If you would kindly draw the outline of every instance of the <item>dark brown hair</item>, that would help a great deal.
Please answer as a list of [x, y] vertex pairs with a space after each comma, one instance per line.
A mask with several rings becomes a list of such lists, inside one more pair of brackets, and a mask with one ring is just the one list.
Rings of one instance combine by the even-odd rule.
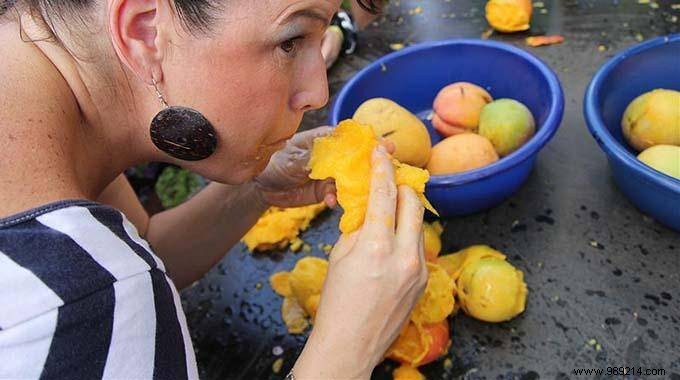
[[[216, 11], [220, 8], [221, 3], [227, 0], [170, 0], [185, 28], [192, 33], [209, 31], [217, 15]], [[62, 21], [66, 21], [66, 17], [77, 17], [84, 20], [82, 11], [92, 4], [92, 0], [22, 0], [34, 15], [38, 15], [54, 35], [54, 19], [56, 18]], [[356, 0], [359, 5], [369, 12], [377, 14], [380, 10], [380, 6], [385, 0]], [[21, 0], [0, 0], [0, 16], [10, 9]], [[58, 40], [58, 36], [53, 37]]]

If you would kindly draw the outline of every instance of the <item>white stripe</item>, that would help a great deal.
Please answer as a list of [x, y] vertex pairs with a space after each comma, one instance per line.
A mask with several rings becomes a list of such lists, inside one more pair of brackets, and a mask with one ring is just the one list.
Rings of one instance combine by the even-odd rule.
[[154, 367], [156, 321], [153, 289], [150, 274], [147, 272], [115, 283], [114, 287], [116, 300], [111, 341], [106, 365], [104, 370], [103, 379], [152, 379]]
[[164, 264], [161, 259], [154, 254], [152, 250], [147, 241], [140, 237], [138, 231], [134, 225], [123, 215], [123, 226], [125, 231], [130, 238], [135, 242], [141, 246], [152, 256], [158, 267], [161, 271], [165, 272], [166, 270]]
[[95, 261], [113, 275], [118, 281], [126, 278], [149, 270], [150, 268], [129, 246], [104, 225], [99, 222], [85, 207], [70, 207], [49, 213], [36, 218], [39, 222], [51, 228], [67, 235], [92, 256]]
[[0, 306], [0, 328], [7, 329], [29, 318], [39, 315], [63, 305], [63, 301], [57, 294], [30, 271], [19, 265], [0, 251]]
[[7, 330], [0, 331], [0, 379], [39, 379], [48, 355], [58, 318], [58, 308]]
[[187, 325], [186, 317], [184, 313], [177, 289], [171, 279], [167, 276], [165, 276], [172, 292], [178, 320], [181, 328], [184, 343], [187, 369], [187, 375], [188, 379], [199, 379], [197, 365], [190, 334], [189, 333]]

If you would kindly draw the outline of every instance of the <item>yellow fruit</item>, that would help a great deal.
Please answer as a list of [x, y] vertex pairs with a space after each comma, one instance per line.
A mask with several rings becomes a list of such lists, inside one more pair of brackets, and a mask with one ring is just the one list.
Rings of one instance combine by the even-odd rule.
[[309, 322], [306, 314], [295, 298], [291, 297], [285, 297], [282, 304], [282, 318], [290, 334], [302, 334], [309, 326]]
[[428, 280], [426, 288], [413, 310], [410, 319], [415, 323], [420, 325], [437, 323], [443, 321], [453, 312], [455, 304], [454, 298], [455, 290], [455, 285], [453, 280], [447, 273], [444, 268], [437, 264], [431, 263], [427, 263], [428, 273]]
[[502, 32], [516, 32], [526, 30], [530, 28], [530, 24], [532, 12], [532, 5], [531, 0], [489, 0], [485, 6], [486, 18], [490, 25], [496, 30]]
[[477, 319], [488, 322], [502, 322], [512, 319], [524, 311], [527, 293], [527, 287], [523, 279], [523, 273], [504, 260], [493, 257], [487, 257], [476, 261], [464, 267], [457, 281], [460, 304], [465, 313]]
[[460, 274], [464, 267], [484, 258], [497, 258], [503, 260], [506, 258], [504, 254], [485, 245], [474, 245], [452, 254], [444, 255], [437, 258], [437, 264], [444, 268], [449, 275], [455, 280], [459, 279]]
[[680, 91], [657, 89], [639, 96], [631, 102], [625, 111], [622, 121], [623, 134], [630, 145], [639, 152], [655, 145], [671, 145], [680, 146]]
[[451, 136], [445, 139], [433, 147], [432, 151], [432, 155], [427, 167], [428, 171], [433, 175], [455, 174], [483, 167], [488, 165], [500, 159], [493, 146], [489, 140], [479, 135], [470, 133], [464, 133]]
[[290, 272], [279, 272], [272, 275], [269, 280], [272, 288], [276, 293], [284, 297], [289, 297], [293, 295], [292, 290], [290, 284]]
[[430, 136], [423, 122], [410, 112], [391, 100], [383, 98], [374, 98], [366, 101], [358, 107], [353, 117], [356, 122], [371, 126], [376, 136], [383, 137], [395, 144], [394, 158], [401, 162], [418, 167], [425, 167], [430, 157], [431, 143]]
[[328, 266], [328, 261], [314, 257], [305, 257], [297, 262], [294, 268], [290, 273], [289, 281], [292, 294], [308, 315], [314, 315], [316, 311], [313, 306], [318, 306], [318, 300], [314, 300], [315, 296], [319, 296], [321, 292], [327, 274]]
[[250, 251], [258, 251], [276, 248], [282, 249], [292, 243], [292, 251], [298, 251], [303, 242], [297, 237], [300, 233], [308, 228], [311, 221], [320, 213], [325, 210], [326, 206], [323, 202], [315, 205], [286, 209], [273, 207], [266, 211], [248, 233], [244, 236], [242, 240], [247, 246]]
[[442, 243], [441, 242], [441, 235], [443, 231], [443, 228], [440, 223], [437, 221], [433, 223], [424, 223], [423, 228], [424, 242], [424, 246], [425, 256], [427, 260], [431, 262], [435, 261], [441, 250]]
[[645, 150], [637, 156], [639, 160], [656, 170], [675, 178], [680, 179], [680, 146], [664, 145], [656, 145]]
[[393, 380], [426, 380], [422, 373], [420, 373], [418, 369], [407, 365], [402, 365], [393, 371]]
[[481, 112], [478, 133], [490, 140], [499, 156], [504, 157], [515, 151], [521, 147], [534, 136], [536, 130], [534, 117], [528, 108], [521, 103], [512, 99], [498, 99], [485, 106]]
[[[309, 164], [311, 169], [310, 178], [320, 180], [335, 178], [338, 202], [345, 212], [340, 221], [340, 229], [342, 233], [349, 233], [355, 231], [363, 224], [367, 207], [370, 186], [372, 153], [378, 142], [372, 129], [351, 119], [340, 123], [330, 136], [317, 138], [314, 143]], [[436, 213], [424, 196], [425, 183], [429, 180], [429, 173], [425, 170], [407, 165], [394, 160], [395, 166], [395, 180], [398, 185], [408, 185], [416, 191], [424, 205], [431, 211]]]
[[441, 134], [446, 137], [457, 134], [468, 132], [474, 132], [478, 129], [480, 115], [484, 106], [493, 100], [491, 95], [483, 88], [474, 84], [465, 82], [457, 82], [443, 88], [438, 94], [433, 104], [433, 110], [435, 114], [433, 118], [432, 123], [436, 130]]

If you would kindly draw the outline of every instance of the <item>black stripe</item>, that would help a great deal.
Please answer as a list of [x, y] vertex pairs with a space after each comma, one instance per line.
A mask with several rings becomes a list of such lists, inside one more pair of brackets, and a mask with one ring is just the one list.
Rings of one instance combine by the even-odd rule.
[[44, 284], [50, 288], [66, 303], [82, 298], [95, 291], [111, 286], [115, 281], [114, 276], [101, 266], [83, 249], [68, 236], [44, 225], [35, 220], [30, 220], [12, 228], [10, 233], [0, 234], [0, 250], [16, 263], [35, 274]]
[[153, 287], [156, 312], [156, 324], [155, 347], [154, 379], [164, 380], [187, 379], [188, 375], [187, 370], [185, 350], [183, 337], [175, 306], [173, 295], [164, 273], [157, 269], [152, 269], [150, 272]]
[[123, 215], [117, 210], [106, 207], [92, 207], [87, 208], [94, 218], [107, 227], [117, 236], [122, 240], [141, 258], [152, 268], [156, 268], [157, 264], [149, 252], [130, 238], [126, 232], [123, 225]]
[[56, 329], [51, 342], [49, 353], [42, 372], [41, 379], [97, 379], [103, 376], [112, 335], [115, 298], [114, 287], [109, 287], [80, 300], [67, 304], [59, 309]]

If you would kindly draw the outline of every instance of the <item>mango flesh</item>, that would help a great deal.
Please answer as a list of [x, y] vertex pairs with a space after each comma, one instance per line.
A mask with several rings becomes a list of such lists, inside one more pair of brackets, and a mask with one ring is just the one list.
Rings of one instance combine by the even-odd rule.
[[435, 99], [433, 106], [434, 115], [432, 121], [434, 128], [441, 134], [446, 137], [457, 134], [476, 131], [478, 127], [480, 114], [484, 106], [493, 100], [490, 94], [484, 89], [474, 84], [466, 82], [458, 82], [445, 87], [440, 91]]
[[[310, 178], [320, 180], [334, 177], [337, 190], [337, 196], [338, 202], [345, 212], [340, 221], [340, 229], [342, 233], [351, 233], [362, 226], [365, 218], [370, 187], [372, 152], [377, 145], [378, 141], [371, 127], [349, 119], [340, 123], [330, 136], [317, 138], [314, 143], [309, 163], [311, 169]], [[425, 185], [429, 178], [429, 173], [425, 170], [392, 160], [395, 166], [395, 180], [397, 185], [407, 185], [414, 189], [419, 196], [425, 207], [437, 214], [424, 196]]]
[[493, 323], [506, 321], [515, 317], [524, 311], [527, 293], [527, 287], [523, 279], [523, 273], [504, 260], [497, 258], [490, 257], [481, 259], [464, 267], [457, 281], [459, 291], [458, 296], [461, 308], [469, 315], [480, 320]]
[[434, 146], [432, 150], [432, 155], [428, 164], [427, 168], [430, 173], [434, 175], [455, 174], [483, 167], [492, 163], [498, 161], [499, 157], [492, 143], [486, 137], [471, 133], [452, 135]]
[[420, 119], [394, 101], [383, 98], [374, 98], [366, 101], [356, 110], [353, 119], [359, 123], [371, 126], [376, 136], [385, 138], [395, 145], [394, 158], [404, 163], [422, 168], [426, 165], [430, 157], [431, 143], [430, 137], [425, 126]]
[[639, 96], [626, 107], [622, 121], [622, 127], [624, 136], [628, 142], [634, 149], [641, 151], [656, 145], [673, 145], [680, 146], [680, 91], [657, 89]]
[[529, 109], [520, 102], [510, 99], [499, 99], [485, 106], [481, 113], [479, 129], [478, 133], [490, 140], [499, 156], [503, 157], [508, 155], [520, 148], [523, 145], [534, 135], [536, 128], [534, 118]]
[[437, 257], [440, 252], [442, 247], [441, 236], [443, 229], [442, 225], [438, 221], [431, 223], [424, 223], [423, 228], [424, 249], [425, 253], [426, 260], [431, 262], [435, 262]]
[[273, 207], [269, 209], [262, 215], [251, 229], [242, 239], [251, 252], [277, 248], [284, 249], [290, 242], [295, 242], [301, 232], [307, 229], [314, 218], [327, 208], [324, 202], [317, 204], [294, 208], [281, 208]]
[[327, 273], [328, 267], [328, 263], [326, 260], [314, 257], [305, 257], [297, 262], [289, 277], [289, 284], [292, 295], [302, 307], [308, 315], [314, 316], [316, 312], [316, 307], [318, 307], [318, 297], [320, 296]]
[[530, 28], [530, 24], [532, 12], [532, 5], [531, 0], [491, 0], [486, 3], [485, 10], [486, 18], [489, 24], [497, 31], [509, 33], [527, 30]]
[[660, 172], [680, 180], [680, 146], [666, 145], [656, 145], [645, 150], [638, 155], [638, 159], [647, 165]]
[[425, 380], [425, 377], [418, 369], [408, 365], [402, 365], [393, 371], [393, 380]]

